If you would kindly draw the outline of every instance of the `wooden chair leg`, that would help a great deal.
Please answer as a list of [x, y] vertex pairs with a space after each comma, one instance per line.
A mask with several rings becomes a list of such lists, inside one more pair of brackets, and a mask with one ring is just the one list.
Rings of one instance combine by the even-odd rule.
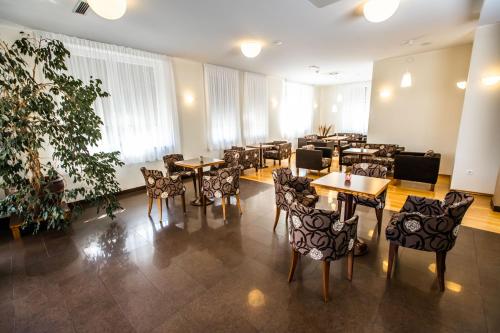
[[292, 260], [289, 273], [288, 280], [289, 284], [292, 281], [296, 267], [299, 256], [299, 253], [293, 249], [292, 250]]
[[395, 244], [391, 242], [390, 244], [389, 253], [388, 263], [387, 272], [387, 279], [389, 280], [391, 277], [392, 270], [394, 261], [397, 256], [399, 245]]
[[328, 302], [329, 292], [329, 280], [330, 262], [328, 261], [323, 261], [323, 295], [325, 303]]
[[159, 197], [157, 200], [157, 204], [159, 213], [160, 221], [162, 220], [162, 199]]
[[378, 234], [380, 237], [382, 221], [383, 217], [383, 208], [376, 208], [375, 210], [377, 221], [377, 228]]
[[273, 159], [273, 165], [277, 164], [276, 163], [276, 160]]
[[328, 167], [328, 173], [332, 172], [331, 171], [331, 167]]
[[296, 168], [296, 176], [299, 176], [299, 168]]
[[274, 232], [276, 228], [279, 221], [281, 210], [277, 205], [276, 207], [276, 212], [274, 225], [273, 230]]
[[353, 274], [354, 256], [354, 251], [350, 251], [348, 254], [347, 259], [347, 266], [348, 264], [347, 270], [348, 280], [351, 281], [352, 281]]
[[279, 165], [281, 168], [281, 158], [279, 161]]
[[183, 212], [186, 213], [186, 205], [185, 198], [185, 194], [184, 192], [181, 196], [182, 198], [182, 202]]
[[445, 280], [444, 276], [445, 270], [446, 252], [436, 252], [436, 261], [437, 273], [439, 288], [441, 292], [444, 292], [445, 288]]
[[222, 197], [221, 202], [222, 202], [223, 216], [223, 220], [226, 221], [226, 202], [224, 197]]
[[435, 184], [431, 184], [430, 190], [434, 192], [435, 188]]
[[166, 204], [166, 208], [169, 209], [169, 198], [168, 196], [165, 200]]
[[288, 165], [290, 168], [291, 162], [291, 155], [288, 159]]
[[244, 214], [243, 213], [241, 206], [240, 197], [239, 193], [235, 195], [237, 196], [236, 197], [237, 205], [240, 215]]
[[195, 197], [199, 196], [198, 195], [198, 190], [196, 178], [196, 173], [193, 173], [192, 179], [193, 181], [194, 189], [195, 193]]
[[148, 216], [151, 216], [151, 212], [153, 203], [153, 199], [152, 197], [148, 197]]
[[286, 211], [285, 221], [288, 226], [289, 212], [290, 211]]
[[340, 216], [341, 216], [342, 208], [342, 202], [341, 200], [337, 200], [337, 210]]

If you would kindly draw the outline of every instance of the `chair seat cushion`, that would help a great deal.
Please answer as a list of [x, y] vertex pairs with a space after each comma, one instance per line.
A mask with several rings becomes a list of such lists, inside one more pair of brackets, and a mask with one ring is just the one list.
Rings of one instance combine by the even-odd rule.
[[172, 174], [169, 175], [171, 176], [192, 176], [194, 173], [194, 171], [190, 170], [180, 170], [182, 171], [177, 171], [172, 173]]
[[300, 203], [305, 206], [310, 207], [314, 207], [315, 203], [319, 200], [319, 196], [316, 194], [307, 190], [305, 190], [301, 192], [297, 192], [297, 198]]
[[[383, 201], [381, 197], [373, 198], [369, 198], [361, 196], [354, 196], [354, 203], [360, 205], [369, 207], [374, 208], [384, 208], [385, 204], [384, 199]], [[348, 199], [347, 198], [346, 194], [339, 192], [337, 195], [337, 199], [344, 202]]]
[[359, 160], [359, 156], [355, 155], [347, 155], [342, 157], [342, 163], [345, 164], [350, 164], [357, 163]]
[[322, 158], [322, 167], [325, 168], [330, 167], [331, 165], [331, 163], [332, 159], [330, 158]]
[[390, 157], [374, 157], [370, 160], [374, 163], [389, 167], [393, 165], [394, 163], [394, 158]]

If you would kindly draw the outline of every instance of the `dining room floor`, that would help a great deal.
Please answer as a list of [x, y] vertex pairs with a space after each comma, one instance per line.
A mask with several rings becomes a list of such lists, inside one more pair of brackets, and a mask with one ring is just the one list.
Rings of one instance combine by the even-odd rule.
[[[276, 233], [272, 231], [275, 210], [273, 185], [247, 180], [241, 180], [241, 191], [243, 215], [239, 215], [233, 198], [228, 211], [228, 221], [223, 223], [220, 202], [208, 207], [206, 217], [199, 207], [188, 205], [187, 215], [183, 215], [179, 197], [163, 215], [163, 223], [158, 222], [158, 213], [155, 204], [151, 219], [147, 215], [147, 199], [143, 191], [121, 195], [122, 210], [113, 222], [88, 208], [66, 231], [44, 231], [35, 236], [25, 234], [20, 241], [12, 241], [8, 228], [0, 229], [0, 332], [251, 332], [321, 332], [326, 331], [361, 332], [500, 332], [500, 235], [466, 227], [461, 228], [455, 248], [447, 255], [446, 292], [438, 292], [433, 254], [401, 248], [392, 280], [386, 281], [388, 242], [377, 234], [374, 211], [364, 207], [357, 207], [360, 218], [358, 235], [369, 244], [369, 254], [355, 258], [353, 279], [350, 283], [346, 277], [346, 260], [339, 260], [331, 266], [330, 303], [323, 303], [321, 264], [305, 256], [300, 259], [293, 281], [289, 285], [287, 278], [291, 255], [283, 212]], [[330, 197], [322, 196], [317, 207], [331, 207]], [[187, 198], [192, 198], [192, 183], [186, 179]], [[384, 226], [391, 215], [391, 211], [384, 211]]]

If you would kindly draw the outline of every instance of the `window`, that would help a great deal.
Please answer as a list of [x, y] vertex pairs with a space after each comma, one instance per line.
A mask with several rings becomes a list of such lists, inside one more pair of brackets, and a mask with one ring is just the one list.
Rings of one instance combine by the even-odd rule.
[[314, 90], [312, 86], [308, 85], [284, 81], [283, 90], [283, 101], [280, 113], [280, 124], [281, 132], [283, 137], [294, 142], [297, 137], [303, 136], [312, 132], [313, 114]]
[[69, 72], [83, 81], [88, 81], [91, 77], [101, 79], [103, 83], [103, 89], [111, 95], [107, 98], [95, 100], [94, 109], [103, 121], [103, 138], [98, 150], [113, 151], [120, 151], [120, 157], [126, 164], [150, 161], [161, 160], [162, 156], [168, 153], [180, 150], [179, 131], [173, 74], [171, 60], [165, 56], [132, 49], [59, 35], [43, 33], [44, 37], [58, 39], [62, 41], [71, 54], [67, 64]]
[[243, 113], [243, 135], [245, 144], [252, 144], [264, 142], [268, 139], [268, 119], [269, 115], [268, 110], [268, 85], [267, 78], [262, 75], [245, 72], [244, 75], [244, 90]]
[[336, 87], [337, 95], [343, 97], [336, 99], [338, 108], [341, 112], [342, 122], [341, 121], [342, 127], [340, 132], [361, 133], [366, 134], [368, 130], [369, 113], [370, 103], [371, 83], [369, 82], [362, 82], [339, 85]]
[[208, 139], [209, 150], [220, 150], [229, 148], [233, 145], [239, 145], [241, 141], [240, 128], [239, 71], [231, 69], [207, 64], [204, 65], [205, 83], [206, 106]]

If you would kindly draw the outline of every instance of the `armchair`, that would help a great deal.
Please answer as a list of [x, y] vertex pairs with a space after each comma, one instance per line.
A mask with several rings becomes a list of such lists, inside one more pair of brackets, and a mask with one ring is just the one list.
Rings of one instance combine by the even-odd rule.
[[[231, 196], [236, 196], [237, 204], [240, 214], [242, 214], [241, 204], [240, 206], [239, 185], [240, 169], [237, 165], [233, 167], [225, 168], [214, 171], [207, 175], [203, 176], [203, 195], [211, 199], [221, 199], [224, 221], [226, 221], [226, 212], [225, 199], [227, 199]], [[207, 209], [205, 205], [203, 209]]]
[[187, 169], [176, 165], [175, 162], [184, 160], [183, 154], [171, 154], [163, 156], [164, 165], [167, 171], [167, 175], [171, 177], [176, 176], [186, 177], [184, 176], [192, 177], [195, 192], [195, 196], [198, 196], [198, 187], [196, 183], [196, 174], [194, 170]]
[[260, 153], [259, 148], [247, 148], [243, 147], [234, 146], [230, 149], [224, 152], [232, 150], [240, 152], [239, 153], [239, 163], [243, 173], [243, 171], [248, 169], [255, 168], [256, 172], [258, 171], [258, 167], [260, 162], [259, 159], [259, 155]]
[[313, 180], [305, 177], [297, 177], [292, 175], [291, 169], [287, 168], [281, 168], [273, 170], [273, 179], [275, 187], [276, 213], [273, 231], [275, 231], [280, 216], [281, 210], [286, 210], [286, 220], [288, 220], [289, 211], [289, 207], [293, 202], [297, 201], [303, 205], [310, 207], [314, 207], [319, 198], [314, 188], [309, 183]]
[[292, 260], [288, 280], [289, 284], [292, 281], [299, 255], [309, 256], [315, 260], [323, 261], [323, 293], [324, 301], [328, 302], [329, 286], [329, 278], [330, 262], [348, 255], [347, 266], [347, 274], [350, 282], [352, 279], [354, 255], [353, 248], [357, 234], [357, 228], [358, 216], [354, 216], [348, 220], [341, 222], [339, 213], [335, 211], [316, 209], [304, 206], [296, 202], [290, 205], [290, 214], [289, 241], [292, 247]]
[[288, 159], [288, 164], [290, 167], [291, 159], [291, 150], [292, 146], [291, 143], [285, 143], [287, 142], [283, 143], [273, 144], [276, 145], [272, 148], [265, 151], [264, 152], [263, 156], [265, 165], [266, 159], [272, 159], [275, 165], [276, 160], [280, 161], [279, 162], [279, 166], [281, 166], [281, 160], [286, 159]]
[[183, 212], [186, 213], [185, 196], [185, 188], [183, 184], [182, 179], [179, 175], [164, 177], [162, 172], [158, 170], [149, 170], [144, 167], [141, 167], [141, 171], [145, 180], [148, 199], [148, 216], [152, 215], [151, 214], [153, 199], [157, 199], [157, 203], [160, 216], [160, 222], [162, 219], [162, 203], [161, 199], [165, 199], [166, 205], [168, 209], [168, 198], [172, 198], [179, 195], [182, 197]]
[[394, 179], [403, 180], [422, 182], [431, 184], [431, 190], [433, 191], [438, 178], [441, 155], [438, 153], [399, 152], [401, 153], [395, 155], [394, 166]]
[[325, 147], [316, 147], [307, 145], [296, 150], [296, 163], [297, 175], [300, 168], [311, 170], [317, 170], [319, 174], [321, 170], [327, 168], [329, 173], [332, 162], [333, 149]]
[[387, 275], [387, 279], [390, 279], [394, 259], [397, 255], [399, 246], [436, 253], [436, 261], [438, 280], [440, 290], [444, 292], [444, 275], [446, 267], [446, 255], [454, 246], [462, 219], [468, 209], [474, 200], [473, 196], [466, 193], [454, 191], [450, 191], [445, 197], [443, 201], [413, 196], [409, 196], [400, 212], [393, 215], [386, 229], [386, 237], [390, 244]]
[[[383, 211], [385, 206], [385, 202], [387, 191], [385, 191], [376, 198], [370, 198], [354, 195], [354, 205], [353, 210], [355, 211], [357, 204], [369, 207], [374, 208], [376, 214], [378, 235], [380, 235], [383, 215]], [[361, 163], [359, 164], [354, 164], [352, 167], [352, 174], [357, 175], [373, 177], [380, 178], [386, 178], [387, 168], [381, 165], [375, 164]], [[342, 202], [347, 200], [345, 193], [340, 192], [337, 196], [338, 202], [338, 209], [340, 214], [342, 208]]]

